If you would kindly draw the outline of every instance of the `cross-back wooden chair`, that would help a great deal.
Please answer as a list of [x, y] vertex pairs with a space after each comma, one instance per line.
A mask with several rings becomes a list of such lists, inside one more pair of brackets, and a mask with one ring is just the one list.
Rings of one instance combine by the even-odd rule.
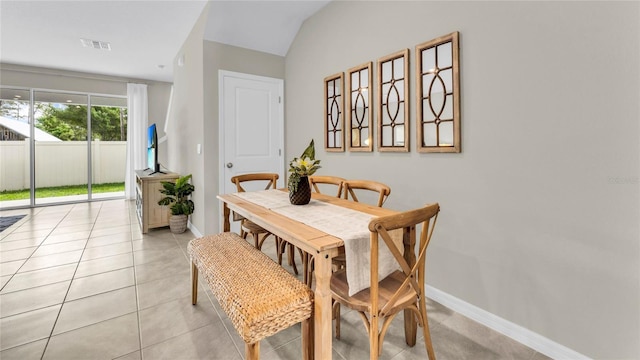
[[343, 182], [343, 193], [345, 199], [350, 199], [354, 201], [359, 202], [357, 195], [358, 191], [363, 190], [370, 191], [378, 193], [378, 198], [376, 206], [381, 207], [389, 196], [391, 192], [390, 187], [385, 184], [376, 181], [368, 180], [347, 180]]
[[[231, 182], [235, 184], [238, 192], [245, 192], [246, 183], [251, 182], [258, 182], [266, 185], [263, 190], [276, 189], [278, 177], [280, 176], [276, 173], [250, 173], [235, 176], [231, 178]], [[265, 229], [247, 219], [241, 219], [241, 237], [246, 239], [247, 235], [251, 234], [254, 240], [254, 245], [257, 249], [261, 250], [264, 242], [269, 236], [273, 235]], [[282, 240], [275, 236], [274, 236], [276, 248], [277, 256], [279, 264], [282, 264], [282, 255], [281, 246]], [[294, 261], [293, 264], [294, 271], [297, 275], [298, 272]], [[292, 260], [290, 255], [290, 263], [291, 264]]]
[[[345, 180], [342, 184], [342, 190], [344, 199], [349, 199], [356, 202], [360, 201], [357, 196], [357, 193], [364, 197], [364, 192], [368, 192], [377, 193], [377, 202], [374, 204], [378, 207], [382, 207], [382, 206], [389, 196], [391, 192], [391, 188], [387, 185], [380, 182], [369, 180]], [[346, 265], [346, 259], [343, 248], [340, 253], [332, 259], [332, 265], [334, 269], [344, 268]]]
[[336, 197], [341, 198], [342, 196], [343, 183], [346, 179], [340, 177], [334, 176], [317, 176], [309, 176], [309, 181], [313, 191], [318, 192], [316, 193], [321, 193], [320, 189], [319, 184], [323, 184], [334, 185], [337, 187], [337, 192]]
[[[416, 342], [415, 320], [423, 329], [426, 350], [430, 360], [436, 360], [429, 331], [425, 300], [425, 268], [426, 250], [431, 240], [440, 208], [438, 203], [424, 206], [424, 207], [391, 215], [375, 218], [369, 222], [371, 250], [370, 268], [371, 286], [349, 297], [348, 285], [345, 270], [340, 270], [332, 274], [331, 283], [332, 296], [335, 302], [334, 307], [338, 309], [336, 320], [336, 337], [339, 338], [340, 317], [338, 308], [341, 304], [359, 312], [369, 334], [370, 344], [370, 359], [377, 360], [381, 353], [385, 334], [393, 318], [403, 310], [405, 315], [405, 339], [408, 345], [414, 346]], [[388, 248], [401, 269], [382, 279], [378, 279], [378, 262], [379, 248], [384, 246]], [[404, 245], [404, 254], [396, 246], [390, 234], [393, 230], [401, 231]], [[422, 224], [417, 250], [414, 249], [416, 244], [416, 226]], [[378, 325], [383, 318], [381, 329]]]

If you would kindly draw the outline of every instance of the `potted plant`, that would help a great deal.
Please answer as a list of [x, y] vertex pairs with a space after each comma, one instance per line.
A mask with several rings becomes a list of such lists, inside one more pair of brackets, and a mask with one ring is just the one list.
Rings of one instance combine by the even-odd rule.
[[169, 206], [171, 212], [170, 223], [170, 228], [172, 233], [183, 233], [187, 227], [188, 216], [194, 212], [194, 202], [188, 198], [195, 189], [193, 185], [189, 183], [192, 176], [191, 174], [177, 178], [176, 183], [164, 181], [161, 183], [164, 188], [159, 191], [167, 196], [163, 198], [157, 203], [160, 205]]
[[309, 203], [311, 196], [311, 190], [309, 185], [308, 176], [313, 175], [321, 166], [319, 166], [320, 160], [315, 160], [315, 155], [314, 140], [312, 139], [310, 143], [299, 158], [294, 158], [290, 163], [290, 167], [289, 172], [291, 173], [288, 180], [288, 185], [290, 202], [295, 205], [304, 205]]

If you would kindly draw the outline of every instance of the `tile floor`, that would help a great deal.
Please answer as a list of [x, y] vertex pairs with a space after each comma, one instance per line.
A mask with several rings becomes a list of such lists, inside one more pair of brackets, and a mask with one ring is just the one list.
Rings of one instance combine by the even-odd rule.
[[[244, 345], [215, 299], [201, 287], [198, 306], [190, 304], [189, 262], [186, 253], [187, 242], [194, 237], [190, 232], [174, 235], [167, 229], [153, 230], [143, 236], [135, 216], [134, 203], [122, 200], [106, 201], [0, 212], [0, 216], [28, 215], [0, 234], [0, 358], [4, 360], [17, 359], [243, 359]], [[438, 359], [514, 359], [541, 360], [547, 358], [531, 349], [466, 318], [431, 300], [428, 307], [433, 343]], [[333, 359], [368, 359], [368, 340], [358, 314], [343, 310], [342, 339], [333, 341]], [[262, 359], [300, 359], [300, 329], [298, 325], [264, 340], [261, 344]], [[427, 359], [420, 331], [418, 344], [413, 349], [404, 344], [401, 316], [394, 321], [386, 337], [381, 359]], [[273, 242], [267, 241], [265, 251], [273, 256]]]

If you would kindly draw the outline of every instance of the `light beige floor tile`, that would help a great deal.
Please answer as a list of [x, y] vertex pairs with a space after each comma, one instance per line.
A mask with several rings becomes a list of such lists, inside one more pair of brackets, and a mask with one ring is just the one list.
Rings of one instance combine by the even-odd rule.
[[84, 253], [81, 260], [82, 261], [92, 260], [104, 257], [128, 253], [132, 253], [132, 247], [131, 243], [127, 242], [122, 242], [124, 243], [119, 243], [108, 245], [90, 248], [85, 249]]
[[72, 251], [83, 250], [88, 240], [76, 240], [67, 242], [48, 245], [42, 245], [34, 252], [32, 256], [35, 257], [50, 255], [55, 254]]
[[4, 287], [9, 281], [12, 277], [14, 275], [7, 275], [5, 276], [1, 276], [0, 279], [0, 289], [3, 289]]
[[27, 259], [35, 252], [38, 247], [34, 246], [35, 247], [30, 247], [19, 249], [13, 250], [9, 250], [0, 252], [0, 262], [4, 263], [5, 262], [9, 262], [19, 260], [23, 260]]
[[14, 240], [10, 241], [4, 240], [0, 243], [0, 251], [4, 252], [5, 251], [15, 250], [20, 249], [31, 247], [38, 246], [44, 241], [44, 237], [40, 237], [36, 238], [32, 238], [19, 240]]
[[26, 261], [24, 265], [20, 268], [19, 272], [23, 272], [36, 270], [51, 267], [74, 263], [78, 262], [83, 251], [82, 250], [78, 250], [57, 254], [49, 255], [38, 257], [33, 257]]
[[20, 268], [27, 260], [18, 260], [16, 261], [15, 261], [0, 263], [0, 275], [2, 276], [11, 275], [17, 272]]
[[64, 234], [58, 235], [51, 235], [47, 237], [43, 243], [43, 245], [47, 245], [64, 242], [76, 240], [84, 240], [88, 238], [90, 234], [90, 231], [82, 231]]
[[[333, 339], [333, 349], [346, 359], [369, 359], [369, 339], [361, 319], [357, 312], [353, 311], [341, 312], [341, 339]], [[390, 359], [402, 352], [406, 347], [404, 335], [404, 328], [403, 317], [400, 315], [395, 318], [387, 331], [384, 341], [384, 345], [381, 353], [379, 359]], [[422, 334], [419, 330], [417, 338], [421, 338]]]
[[110, 229], [116, 227], [121, 227], [127, 225], [127, 227], [130, 223], [128, 216], [126, 217], [99, 218], [95, 223], [93, 229], [95, 231], [105, 229]]
[[142, 239], [133, 241], [133, 245], [134, 251], [147, 250], [158, 250], [173, 249], [178, 247], [178, 243], [171, 237], [165, 235], [160, 237], [150, 237], [146, 236]]
[[163, 261], [157, 261], [135, 266], [136, 274], [136, 283], [142, 283], [182, 274], [185, 275], [190, 275], [190, 262], [183, 256], [175, 256]]
[[138, 284], [138, 291], [139, 309], [145, 309], [162, 303], [181, 298], [185, 296], [191, 294], [191, 290], [190, 275], [182, 275], [182, 274], [140, 284]]
[[15, 274], [10, 282], [1, 291], [2, 294], [36, 287], [55, 283], [65, 281], [71, 280], [77, 265], [74, 263], [70, 264], [33, 271]]
[[94, 225], [91, 223], [87, 224], [83, 224], [67, 226], [65, 227], [59, 226], [51, 232], [50, 236], [54, 236], [67, 234], [79, 232], [90, 231]]
[[166, 359], [170, 360], [177, 359], [198, 359], [204, 357], [210, 359], [223, 359], [227, 360], [242, 359], [241, 355], [234, 346], [228, 336], [219, 336], [225, 332], [224, 328], [220, 322], [210, 324], [206, 326], [176, 337], [170, 339], [164, 342], [148, 347], [142, 349], [143, 359], [148, 359], [161, 360]]
[[53, 333], [55, 335], [97, 323], [137, 311], [136, 310], [135, 287], [130, 287], [72, 301], [65, 302], [61, 311]]
[[136, 351], [129, 354], [119, 357], [113, 360], [141, 360], [142, 358], [142, 356], [141, 351]]
[[20, 232], [16, 232], [15, 230], [8, 235], [2, 238], [2, 242], [7, 242], [12, 241], [32, 239], [44, 239], [51, 231], [51, 229], [42, 229], [27, 231]]
[[220, 323], [220, 318], [211, 304], [207, 302], [202, 302], [195, 306], [191, 304], [191, 297], [187, 296], [182, 298], [162, 304], [140, 311], [140, 324], [142, 344], [143, 348], [169, 339], [196, 329], [215, 321]]
[[89, 238], [89, 240], [87, 244], [87, 248], [91, 248], [101, 246], [125, 242], [131, 242], [131, 233], [118, 233], [120, 234], [108, 235], [93, 237]]
[[[265, 360], [296, 360], [302, 358], [302, 350], [301, 339], [299, 338], [292, 340], [287, 343], [276, 348], [267, 350], [264, 343], [269, 341], [269, 338], [263, 340], [261, 343], [260, 359]], [[332, 360], [343, 360], [345, 359], [334, 350], [332, 352]], [[347, 360], [353, 360], [352, 358]]]
[[126, 268], [102, 273], [85, 277], [77, 278], [72, 281], [66, 300], [71, 301], [81, 298], [131, 286], [135, 285], [134, 274], [133, 267]]
[[168, 249], [158, 249], [144, 250], [134, 251], [134, 263], [136, 266], [148, 263], [155, 262], [163, 262], [170, 261], [176, 258], [187, 260], [182, 250], [176, 245], [174, 248]]
[[6, 350], [0, 352], [0, 359], [5, 360], [40, 360], [44, 352], [45, 347], [47, 343], [48, 339], [44, 339], [26, 344], [19, 346]]
[[16, 229], [11, 232], [14, 233], [18, 233], [36, 231], [46, 231], [50, 232], [56, 227], [58, 223], [43, 223], [39, 222], [35, 223], [31, 221], [29, 217], [25, 217], [16, 224], [16, 225], [20, 224]]
[[[443, 360], [466, 359], [470, 358], [483, 360], [496, 359], [529, 359], [534, 354], [533, 350], [458, 314], [453, 314], [451, 318], [440, 324], [431, 327], [431, 337], [436, 357]], [[407, 349], [399, 359], [411, 359], [425, 357], [426, 353], [424, 339], [420, 338], [415, 347]]]
[[105, 359], [113, 359], [130, 353], [139, 350], [139, 336], [137, 315], [134, 313], [122, 316], [79, 329], [51, 337], [43, 358], [44, 359], [90, 359], [94, 360]]
[[123, 233], [130, 233], [131, 229], [129, 224], [124, 225], [112, 227], [111, 227], [103, 229], [100, 229], [92, 231], [91, 236], [94, 237]]
[[82, 261], [79, 264], [75, 276], [77, 278], [93, 275], [101, 273], [133, 266], [133, 253], [126, 253], [123, 254], [100, 258], [92, 260]]
[[2, 318], [13, 315], [62, 303], [69, 287], [70, 281], [56, 283], [19, 291], [4, 294], [0, 295], [0, 302], [2, 305], [0, 308], [0, 315]]
[[80, 216], [82, 217], [78, 217], [70, 218], [68, 217], [61, 221], [59, 225], [60, 227], [64, 227], [80, 225], [91, 224], [95, 222], [95, 218], [91, 216]]
[[0, 332], [3, 336], [0, 336], [0, 349], [3, 350], [11, 348], [38, 340], [47, 338], [50, 334], [55, 322], [61, 306], [60, 304], [50, 307], [29, 312], [5, 318], [0, 319]]

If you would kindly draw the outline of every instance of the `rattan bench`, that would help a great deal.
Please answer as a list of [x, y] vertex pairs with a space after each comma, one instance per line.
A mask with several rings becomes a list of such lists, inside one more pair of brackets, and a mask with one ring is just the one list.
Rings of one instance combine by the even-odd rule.
[[313, 293], [309, 288], [266, 255], [251, 245], [235, 233], [223, 233], [190, 240], [188, 247], [191, 263], [192, 303], [197, 304], [198, 272], [200, 272], [214, 295], [245, 343], [245, 359], [259, 359], [259, 343], [261, 339], [272, 335], [297, 323], [302, 322], [302, 346], [303, 358], [307, 359], [311, 358], [311, 318], [313, 303]]

